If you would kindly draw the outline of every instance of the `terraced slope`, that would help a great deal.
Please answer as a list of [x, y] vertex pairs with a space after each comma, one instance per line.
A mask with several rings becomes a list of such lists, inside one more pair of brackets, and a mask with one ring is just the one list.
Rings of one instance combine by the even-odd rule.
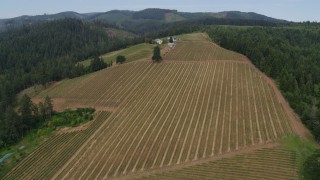
[[[63, 108], [85, 106], [90, 106], [103, 110], [109, 110], [113, 112], [95, 131], [82, 145], [70, 150], [75, 155], [64, 159], [62, 164], [48, 165], [52, 169], [48, 175], [55, 179], [102, 179], [114, 177], [123, 177], [127, 175], [186, 164], [255, 146], [275, 142], [280, 137], [293, 133], [288, 117], [277, 97], [273, 89], [255, 68], [246, 61], [234, 60], [209, 59], [204, 61], [197, 61], [188, 61], [166, 60], [161, 63], [154, 63], [147, 61], [138, 61], [110, 68], [82, 77], [65, 81], [43, 92], [40, 96], [48, 95], [55, 98], [55, 105]], [[19, 178], [24, 179], [34, 178], [29, 172], [40, 173], [37, 165], [30, 168], [21, 163], [21, 169], [26, 169]], [[192, 42], [202, 42], [214, 50], [220, 48], [205, 40], [197, 40]], [[12, 178], [18, 169], [13, 169], [7, 177]], [[27, 158], [42, 158], [35, 153]], [[169, 53], [174, 53], [178, 51], [179, 44]], [[211, 54], [210, 50], [199, 54]], [[191, 51], [191, 57], [198, 57]], [[229, 53], [230, 57], [236, 53]]]
[[192, 179], [196, 180], [201, 179], [226, 179], [230, 180], [232, 179], [236, 180], [241, 179], [268, 179], [272, 180], [277, 179], [287, 180], [296, 179], [297, 176], [296, 153], [285, 150], [280, 147], [276, 148], [271, 148], [261, 149], [249, 154], [240, 155], [230, 158], [224, 158], [220, 160], [210, 162], [176, 170], [157, 174], [143, 177], [138, 179], [144, 180], [151, 179], [179, 179], [183, 180], [187, 179], [191, 180]]

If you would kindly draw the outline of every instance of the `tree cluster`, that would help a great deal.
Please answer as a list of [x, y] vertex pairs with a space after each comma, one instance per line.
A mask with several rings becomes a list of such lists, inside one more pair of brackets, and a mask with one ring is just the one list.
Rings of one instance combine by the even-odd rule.
[[40, 123], [47, 119], [51, 117], [53, 113], [53, 106], [51, 98], [47, 96], [45, 97], [43, 102], [41, 102], [37, 105], [32, 102], [30, 96], [24, 95], [21, 99], [18, 105], [18, 110], [13, 109], [15, 108], [9, 107], [7, 108], [4, 114], [4, 119], [0, 120], [0, 149], [8, 146], [17, 142], [22, 137], [33, 129], [37, 128]]
[[302, 179], [312, 180], [316, 180], [319, 179], [320, 175], [320, 150], [318, 149], [309, 157], [307, 159], [304, 163], [302, 173], [303, 178]]
[[105, 63], [102, 58], [101, 58], [97, 56], [98, 57], [95, 57], [91, 60], [90, 65], [88, 69], [89, 69], [89, 72], [94, 72], [105, 68], [111, 66], [111, 63], [110, 65]]
[[120, 55], [116, 57], [116, 63], [119, 64], [120, 63], [121, 64], [125, 62], [126, 60], [125, 56]]

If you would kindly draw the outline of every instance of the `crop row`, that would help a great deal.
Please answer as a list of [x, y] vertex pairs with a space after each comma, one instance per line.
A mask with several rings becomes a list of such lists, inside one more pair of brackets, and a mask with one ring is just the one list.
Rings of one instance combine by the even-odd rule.
[[[144, 62], [136, 66], [141, 68], [140, 74], [133, 73], [134, 78], [128, 81], [126, 76], [121, 86], [130, 90], [119, 104], [119, 108], [110, 118], [110, 123], [106, 124], [91, 138], [96, 139], [85, 146], [92, 148], [83, 148], [72, 161], [59, 171], [56, 178], [61, 179], [79, 179], [104, 178], [147, 169], [183, 163], [236, 150], [251, 145], [268, 142], [292, 132], [286, 115], [271, 88], [250, 65], [241, 63], [227, 62], [210, 62], [181, 64], [176, 63], [151, 64]], [[112, 93], [100, 99], [102, 103], [110, 97], [120, 95]]]
[[60, 84], [55, 87], [48, 90], [42, 93], [39, 97], [47, 95], [54, 98], [63, 98], [66, 102], [66, 108], [68, 108], [68, 104], [75, 104], [103, 106], [117, 107], [123, 100], [127, 95], [131, 88], [137, 84], [141, 83], [141, 75], [144, 75], [144, 72], [149, 71], [153, 68], [151, 63], [141, 62], [143, 63], [135, 63], [125, 64], [100, 71], [92, 74], [88, 76], [76, 78], [72, 80], [68, 80], [64, 81]]
[[165, 60], [170, 60], [191, 61], [197, 61], [216, 60], [237, 60], [241, 58], [241, 55], [231, 51], [224, 49], [213, 43], [209, 41], [205, 40], [201, 41], [179, 41], [172, 51], [171, 51], [165, 56]]
[[287, 151], [279, 147], [272, 149], [264, 149], [258, 150], [252, 153], [244, 155], [240, 155], [230, 158], [226, 158], [219, 160], [180, 169], [162, 173], [160, 173], [140, 178], [138, 179], [297, 179], [297, 168], [295, 156], [294, 152]]
[[93, 123], [85, 130], [81, 131], [68, 133], [64, 133], [59, 135], [55, 135], [51, 138], [46, 141], [42, 144], [29, 155], [24, 159], [5, 176], [4, 179], [46, 179], [51, 177], [77, 150], [109, 116], [111, 112], [99, 112]]

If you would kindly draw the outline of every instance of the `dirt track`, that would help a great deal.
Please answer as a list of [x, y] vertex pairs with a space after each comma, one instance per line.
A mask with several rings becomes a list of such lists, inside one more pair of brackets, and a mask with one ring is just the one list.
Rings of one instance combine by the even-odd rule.
[[[60, 112], [65, 110], [66, 109], [70, 109], [74, 110], [78, 108], [93, 108], [97, 110], [95, 111], [108, 111], [113, 112], [117, 110], [118, 109], [114, 107], [104, 106], [88, 105], [77, 103], [68, 103], [66, 99], [60, 98], [52, 98], [52, 102], [53, 104], [54, 110]], [[37, 98], [33, 98], [32, 101], [33, 103], [37, 104], [43, 101], [43, 99]]]

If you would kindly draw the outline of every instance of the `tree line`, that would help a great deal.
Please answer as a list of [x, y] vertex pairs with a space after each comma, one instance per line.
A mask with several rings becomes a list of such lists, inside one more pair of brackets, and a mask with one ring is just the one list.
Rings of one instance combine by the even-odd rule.
[[15, 143], [21, 139], [25, 134], [29, 132], [47, 119], [51, 117], [53, 113], [53, 105], [51, 99], [47, 96], [43, 101], [38, 104], [34, 104], [29, 96], [24, 95], [19, 102], [17, 111], [12, 107], [10, 106], [6, 109], [4, 118], [1, 122], [0, 131], [0, 149], [8, 146]]

